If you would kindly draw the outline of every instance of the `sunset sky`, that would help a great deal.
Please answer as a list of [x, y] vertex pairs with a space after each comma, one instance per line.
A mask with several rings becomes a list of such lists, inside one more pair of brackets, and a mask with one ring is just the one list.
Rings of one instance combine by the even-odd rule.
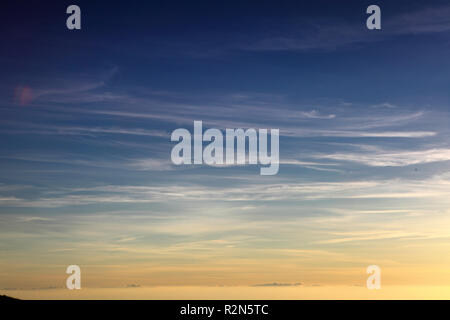
[[[382, 30], [368, 30], [366, 9], [374, 1], [129, 1], [9, 1], [0, 12], [0, 218], [0, 293], [14, 296], [18, 290], [34, 290], [56, 299], [49, 289], [65, 287], [67, 265], [79, 265], [82, 271], [82, 289], [102, 289], [102, 298], [117, 298], [117, 289], [145, 287], [250, 287], [255, 294], [270, 287], [289, 287], [285, 298], [298, 298], [293, 289], [314, 288], [314, 295], [338, 298], [325, 290], [330, 286], [366, 287], [366, 266], [377, 265], [382, 269], [382, 286], [401, 288], [389, 297], [402, 298], [402, 288], [440, 286], [432, 293], [450, 298], [450, 191], [450, 4], [446, 1], [375, 1], [381, 8]], [[258, 165], [231, 166], [173, 165], [169, 156], [175, 143], [170, 141], [171, 131], [183, 127], [192, 132], [194, 120], [203, 120], [203, 128], [278, 128], [280, 132], [280, 169], [276, 176], [261, 176]], [[81, 7], [82, 30], [66, 29], [66, 7], [72, 3]], [[154, 290], [150, 298], [166, 297], [162, 290]]]

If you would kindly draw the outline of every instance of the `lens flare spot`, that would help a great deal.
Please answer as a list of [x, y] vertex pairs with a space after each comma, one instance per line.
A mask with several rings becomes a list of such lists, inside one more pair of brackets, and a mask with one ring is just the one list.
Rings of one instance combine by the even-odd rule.
[[33, 94], [32, 89], [28, 86], [20, 86], [15, 89], [15, 100], [17, 104], [21, 106], [25, 106], [29, 104], [32, 100], [33, 98]]

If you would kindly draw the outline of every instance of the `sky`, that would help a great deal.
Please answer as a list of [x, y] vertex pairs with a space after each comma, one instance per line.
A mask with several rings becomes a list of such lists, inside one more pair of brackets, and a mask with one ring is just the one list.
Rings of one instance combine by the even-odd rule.
[[[13, 296], [15, 290], [64, 288], [69, 264], [81, 266], [83, 288], [107, 288], [111, 294], [122, 288], [169, 286], [280, 287], [365, 286], [368, 265], [378, 265], [382, 271], [382, 286], [450, 286], [450, 123], [450, 59], [450, 6], [447, 1], [195, 1], [126, 1], [86, 1], [47, 3], [40, 1], [9, 1], [0, 12], [0, 197], [0, 291]], [[276, 176], [260, 176], [258, 166], [173, 165], [169, 156], [175, 143], [170, 141], [171, 131], [182, 127], [192, 132], [195, 119], [203, 122], [203, 128], [276, 128], [280, 130], [280, 169]], [[381, 30], [366, 29], [366, 8], [373, 3], [381, 6]], [[66, 7], [75, 3], [81, 8], [81, 30], [66, 29]]]

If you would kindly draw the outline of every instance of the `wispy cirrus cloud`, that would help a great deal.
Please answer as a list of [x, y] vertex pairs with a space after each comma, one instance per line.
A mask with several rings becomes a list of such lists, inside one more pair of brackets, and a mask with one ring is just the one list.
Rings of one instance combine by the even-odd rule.
[[95, 102], [118, 99], [121, 96], [108, 92], [98, 92], [98, 90], [104, 89], [108, 81], [114, 77], [118, 71], [118, 67], [114, 67], [105, 71], [99, 73], [93, 76], [75, 77], [70, 77], [62, 79], [51, 86], [46, 86], [41, 83], [46, 83], [51, 80], [43, 81], [38, 81], [31, 79], [30, 84], [24, 87], [22, 86], [17, 87], [15, 101], [22, 105], [37, 104], [44, 102], [45, 103]]
[[21, 126], [14, 128], [6, 128], [0, 129], [1, 132], [12, 134], [33, 134], [71, 136], [81, 135], [92, 136], [107, 135], [105, 134], [116, 135], [131, 135], [140, 136], [161, 137], [166, 138], [170, 137], [170, 133], [163, 130], [152, 130], [140, 128], [114, 127], [98, 127], [94, 126], [90, 127], [74, 126], [66, 126], [38, 125], [31, 123], [21, 123]]
[[434, 148], [436, 149], [418, 150], [405, 150], [407, 151], [397, 150], [391, 151], [379, 149], [376, 152], [342, 153], [319, 155], [316, 157], [323, 159], [329, 159], [341, 161], [346, 161], [364, 164], [369, 166], [380, 167], [386, 167], [391, 166], [396, 167], [437, 162], [450, 161], [450, 149], [446, 148]]
[[134, 186], [110, 185], [86, 188], [66, 189], [60, 189], [56, 191], [42, 193], [39, 198], [31, 199], [12, 197], [0, 198], [0, 205], [7, 207], [56, 207], [73, 206], [106, 203], [116, 203], [131, 204], [177, 201], [202, 201], [207, 202], [211, 201], [232, 202], [262, 201], [266, 202], [275, 201], [311, 201], [327, 199], [377, 199], [432, 198], [447, 197], [449, 193], [450, 181], [446, 175], [442, 175], [420, 181], [396, 179], [384, 180], [333, 182], [291, 183], [260, 185], [246, 185], [244, 189], [240, 187], [225, 187], [217, 188], [199, 185], [180, 186], [170, 185], [146, 186]]
[[[0, 156], [0, 159], [17, 160], [35, 163], [64, 164], [73, 167], [87, 167], [113, 169], [125, 170], [150, 171], [165, 171], [175, 169], [169, 158], [154, 157], [152, 158], [148, 157], [144, 158], [143, 157], [135, 158], [122, 156], [111, 159], [105, 159], [97, 157], [88, 157], [81, 154], [72, 154], [68, 153], [50, 154], [45, 155], [36, 153], [30, 153], [26, 154], [21, 154]], [[4, 186], [5, 189], [10, 189], [14, 186]], [[20, 188], [16, 186], [15, 188]]]
[[[164, 137], [169, 134], [162, 130], [148, 129], [144, 128], [157, 122], [163, 122], [178, 126], [191, 126], [194, 120], [203, 120], [204, 126], [223, 128], [266, 128], [270, 126], [279, 128], [282, 136], [296, 137], [389, 138], [423, 138], [435, 136], [441, 128], [428, 126], [426, 130], [414, 130], [418, 127], [412, 125], [424, 121], [429, 121], [437, 116], [430, 112], [405, 110], [397, 107], [395, 111], [386, 112], [381, 109], [377, 108], [363, 115], [356, 115], [362, 106], [350, 106], [338, 108], [332, 113], [328, 111], [329, 107], [316, 107], [292, 105], [291, 103], [280, 101], [280, 96], [268, 101], [262, 105], [258, 102], [260, 98], [257, 94], [252, 100], [249, 97], [237, 104], [229, 101], [222, 101], [220, 97], [210, 98], [210, 103], [177, 103], [145, 97], [129, 97], [119, 100], [118, 105], [113, 108], [95, 107], [96, 108], [62, 107], [48, 105], [39, 107], [41, 112], [51, 112], [52, 118], [59, 114], [63, 117], [76, 115], [81, 118], [89, 116], [107, 123], [115, 123], [114, 119], [128, 119], [139, 122], [140, 128], [135, 123], [131, 126], [75, 126], [71, 124], [51, 125], [15, 122], [11, 120], [5, 123], [2, 131], [10, 134], [18, 133], [27, 134], [97, 135], [104, 134], [143, 135], [159, 137]], [[232, 115], [237, 113], [241, 114], [238, 120]], [[170, 108], [170, 113], [166, 112]]]
[[[412, 35], [435, 34], [445, 33], [450, 31], [450, 22], [447, 20], [450, 13], [450, 6], [446, 5], [439, 6], [420, 8], [413, 11], [390, 15], [383, 15], [383, 27], [381, 33], [368, 35], [364, 23], [353, 24], [336, 20], [330, 21], [326, 19], [306, 22], [297, 25], [291, 24], [289, 29], [279, 32], [279, 35], [260, 35], [244, 43], [235, 45], [237, 49], [248, 51], [255, 51], [259, 52], [270, 51], [300, 51], [323, 50], [336, 50], [343, 47], [356, 46], [360, 46], [368, 43], [379, 42], [399, 36]], [[293, 33], [292, 30], [301, 30]]]
[[441, 238], [450, 238], [450, 235], [442, 233], [438, 234], [427, 232], [408, 232], [401, 230], [395, 230], [390, 229], [386, 230], [382, 230], [374, 231], [367, 230], [355, 232], [344, 232], [330, 233], [333, 235], [341, 237], [318, 241], [317, 243], [322, 244], [338, 244], [354, 242], [369, 241], [392, 240], [396, 239], [405, 241], [406, 240], [421, 240]]

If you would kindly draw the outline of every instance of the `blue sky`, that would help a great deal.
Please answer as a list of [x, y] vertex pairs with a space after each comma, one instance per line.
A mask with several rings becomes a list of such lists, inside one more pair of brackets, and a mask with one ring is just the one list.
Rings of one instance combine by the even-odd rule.
[[[235, 263], [243, 263], [250, 274], [261, 265], [273, 266], [266, 258], [285, 261], [291, 267], [287, 281], [321, 281], [320, 277], [303, 268], [356, 267], [373, 258], [365, 255], [376, 239], [378, 249], [390, 241], [389, 249], [376, 251], [375, 258], [387, 265], [435, 263], [448, 244], [448, 193], [450, 181], [449, 106], [450, 6], [444, 1], [378, 1], [382, 14], [382, 30], [366, 30], [368, 1], [260, 2], [185, 2], [177, 3], [128, 1], [119, 3], [77, 2], [82, 11], [82, 31], [70, 31], [65, 28], [65, 9], [70, 3], [63, 1], [51, 5], [38, 2], [8, 4], [2, 13], [0, 66], [0, 220], [3, 280], [9, 287], [27, 286], [4, 276], [13, 269], [28, 275], [31, 265], [47, 277], [31, 280], [36, 287], [58, 284], [49, 270], [73, 260], [90, 267], [101, 265], [179, 267], [191, 284], [273, 282], [280, 269], [262, 270], [260, 278], [234, 278], [231, 271], [221, 278], [214, 273], [216, 261], [232, 270]], [[228, 167], [172, 166], [170, 132], [181, 127], [193, 131], [193, 120], [202, 120], [205, 128], [280, 128], [280, 170], [277, 176], [261, 177], [258, 166]], [[411, 254], [419, 241], [421, 248], [436, 247], [433, 258]], [[209, 266], [210, 278], [188, 272], [190, 264]], [[170, 283], [167, 276], [138, 278], [146, 284]], [[292, 252], [302, 252], [302, 259], [293, 261]]]

